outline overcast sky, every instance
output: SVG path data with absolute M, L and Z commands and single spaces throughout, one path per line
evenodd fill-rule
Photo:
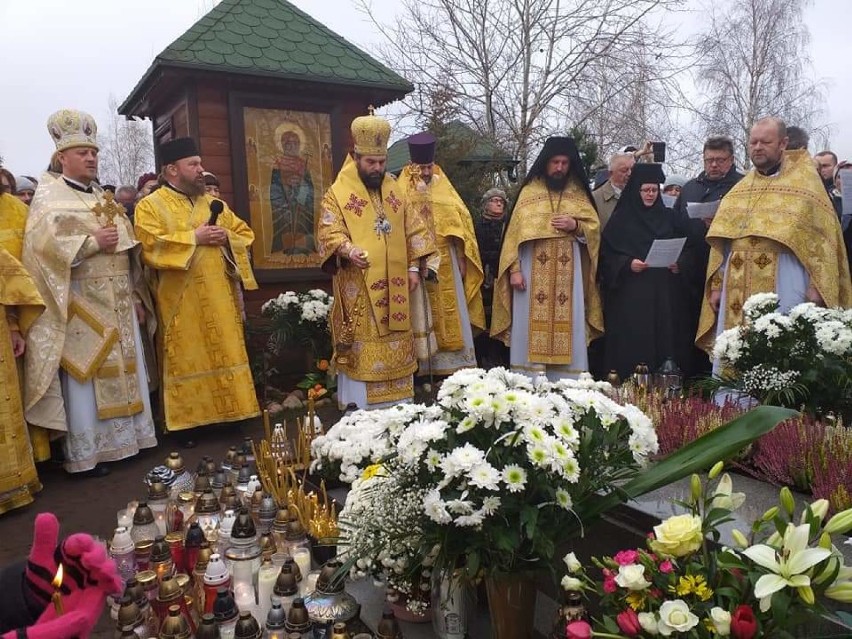
M 212 7 L 215 0 L 0 0 L 0 25 L 4 25 L 0 45 L 3 74 L 0 83 L 0 154 L 6 168 L 17 174 L 39 175 L 46 165 L 53 147 L 45 126 L 48 115 L 63 107 L 83 109 L 100 121 L 106 118 L 110 93 L 122 102 L 149 66 L 154 57 Z M 852 156 L 852 68 L 840 54 L 847 42 L 848 32 L 837 8 L 850 0 L 816 0 L 805 16 L 812 38 L 812 56 L 817 74 L 830 82 L 825 119 L 832 127 L 832 147 L 842 157 Z M 381 37 L 350 0 L 291 0 L 294 4 L 367 51 Z M 394 0 L 372 0 L 383 16 L 391 19 L 399 3 Z

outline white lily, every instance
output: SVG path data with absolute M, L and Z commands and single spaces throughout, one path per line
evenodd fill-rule
M 831 551 L 823 548 L 808 548 L 809 526 L 788 524 L 783 537 L 781 550 L 761 543 L 744 550 L 743 554 L 759 565 L 773 572 L 773 574 L 762 575 L 755 584 L 755 596 L 760 599 L 760 608 L 764 613 L 769 609 L 772 595 L 786 587 L 799 588 L 810 588 L 811 578 L 805 573 L 811 568 L 831 555 Z
M 732 480 L 729 474 L 725 473 L 720 479 L 713 496 L 712 507 L 717 508 L 721 508 L 733 511 L 739 508 L 743 503 L 745 499 L 745 494 L 740 492 L 734 493 Z

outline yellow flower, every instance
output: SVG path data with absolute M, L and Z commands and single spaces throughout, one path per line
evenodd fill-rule
M 379 474 L 384 470 L 382 464 L 374 464 L 367 467 L 364 471 L 362 475 L 362 480 L 368 480 Z
M 702 522 L 700 517 L 686 514 L 671 517 L 654 528 L 655 538 L 649 543 L 653 551 L 663 556 L 680 557 L 693 553 L 700 548 L 703 541 Z
M 681 597 L 690 595 L 694 595 L 702 601 L 707 601 L 712 597 L 713 593 L 712 589 L 708 587 L 704 577 L 699 575 L 687 575 L 679 578 L 678 582 L 676 585 L 669 588 L 670 592 Z
M 631 591 L 626 597 L 626 601 L 631 608 L 636 611 L 641 610 L 645 607 L 646 600 L 646 596 L 644 591 Z

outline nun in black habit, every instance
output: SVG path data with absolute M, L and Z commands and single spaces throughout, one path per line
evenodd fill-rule
M 605 339 L 604 363 L 607 371 L 615 370 L 623 380 L 632 374 L 637 364 L 645 362 L 654 373 L 669 356 L 682 368 L 690 363 L 693 339 L 687 319 L 689 311 L 688 284 L 681 275 L 678 263 L 665 268 L 649 268 L 644 261 L 654 240 L 687 237 L 688 219 L 663 205 L 659 189 L 665 177 L 659 164 L 640 164 L 634 166 L 631 176 L 603 233 L 598 273 L 604 305 Z

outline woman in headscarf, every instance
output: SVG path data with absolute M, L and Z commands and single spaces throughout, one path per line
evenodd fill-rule
M 645 362 L 653 373 L 670 356 L 681 367 L 687 366 L 691 360 L 692 339 L 686 319 L 689 309 L 687 289 L 676 263 L 666 268 L 650 268 L 644 261 L 654 240 L 686 237 L 687 220 L 663 205 L 660 189 L 665 177 L 659 164 L 637 164 L 603 233 L 598 273 L 603 298 L 606 341 L 604 360 L 607 371 L 615 370 L 623 380 L 632 374 L 637 364 Z

